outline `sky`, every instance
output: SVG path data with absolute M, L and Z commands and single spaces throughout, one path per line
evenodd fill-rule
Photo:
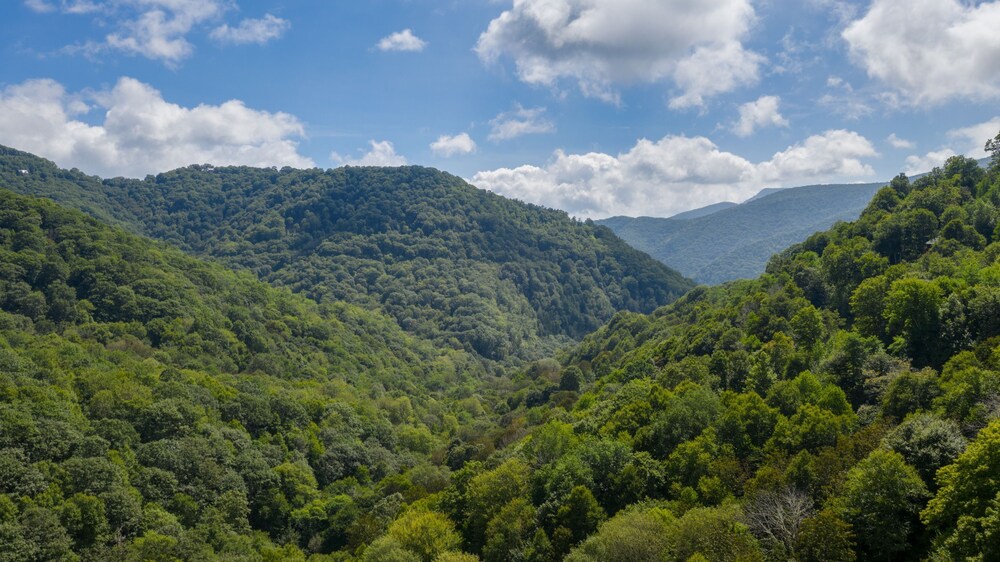
M 480 188 L 589 219 L 618 215 L 666 216 L 720 201 L 743 201 L 766 187 L 887 180 L 898 173 L 925 172 L 956 153 L 982 158 L 985 141 L 1000 130 L 1000 1 L 912 0 L 441 0 L 4 0 L 0 6 L 0 142 L 94 175 L 139 177 L 200 163 L 331 168 L 346 165 L 427 165 L 461 176 Z

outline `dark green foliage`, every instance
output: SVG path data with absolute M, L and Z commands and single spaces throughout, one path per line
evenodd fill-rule
M 564 213 L 516 202 L 474 188 L 455 176 L 420 167 L 315 169 L 307 170 L 193 166 L 141 180 L 114 179 L 103 181 L 55 168 L 52 164 L 6 148 L 0 154 L 0 179 L 21 192 L 47 196 L 85 210 L 100 209 L 97 218 L 113 217 L 137 232 L 175 244 L 185 250 L 248 270 L 262 279 L 322 302 L 344 301 L 387 312 L 408 332 L 494 360 L 541 355 L 569 338 L 579 339 L 621 310 L 648 312 L 677 298 L 693 285 L 690 281 L 625 244 L 605 228 L 571 219 Z M 37 296 L 29 292 L 18 297 L 25 311 L 37 306 Z M 128 296 L 116 293 L 105 296 L 128 305 Z M 15 171 L 23 167 L 38 171 L 24 177 Z M 58 177 L 56 187 L 45 183 Z

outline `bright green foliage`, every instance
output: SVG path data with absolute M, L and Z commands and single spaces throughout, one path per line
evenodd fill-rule
M 921 517 L 928 528 L 938 534 L 936 541 L 940 552 L 953 559 L 984 555 L 983 560 L 996 560 L 997 547 L 1000 543 L 1000 421 L 994 421 L 981 431 L 954 463 L 943 468 L 938 473 L 939 488 L 936 495 L 928 504 Z
M 486 527 L 502 510 L 506 509 L 510 518 L 521 514 L 518 509 L 510 506 L 511 502 L 526 497 L 528 492 L 529 469 L 525 464 L 517 460 L 509 460 L 494 470 L 476 476 L 468 484 L 466 492 L 467 508 L 463 516 L 466 542 L 475 550 L 482 548 L 486 540 Z
M 492 427 L 484 408 L 470 409 L 459 402 L 484 374 L 477 361 L 461 352 L 440 351 L 405 334 L 385 317 L 345 304 L 321 305 L 109 227 L 50 203 L 0 192 L 0 496 L 0 541 L 21 560 L 72 558 L 73 552 L 102 560 L 115 547 L 137 559 L 171 559 L 232 553 L 329 552 L 348 547 L 354 537 L 364 537 L 358 547 L 382 534 L 400 510 L 363 520 L 365 512 L 378 513 L 377 482 L 405 471 L 411 501 L 447 485 L 447 469 L 427 469 L 429 454 L 447 443 L 459 422 L 484 424 L 463 436 L 472 441 Z M 436 536 L 442 551 L 458 547 L 458 535 L 453 531 Z M 439 514 L 437 524 L 453 525 Z
M 674 545 L 673 560 L 679 562 L 686 561 L 697 555 L 703 556 L 707 559 L 728 562 L 751 562 L 756 561 L 763 562 L 764 558 L 757 542 L 744 524 L 740 522 L 740 513 L 738 508 L 732 505 L 714 508 L 696 508 L 689 511 L 676 521 L 676 526 L 671 533 Z
M 942 301 L 942 292 L 936 284 L 918 279 L 906 278 L 893 282 L 885 298 L 886 305 L 884 315 L 887 321 L 888 336 L 901 336 L 905 340 L 909 356 L 919 365 L 932 364 L 936 358 L 934 354 L 940 329 L 939 309 Z
M 840 223 L 775 257 L 762 277 L 714 288 L 700 287 L 649 315 L 619 311 L 606 325 L 555 357 L 516 365 L 515 354 L 494 363 L 458 339 L 432 342 L 407 335 L 392 318 L 351 305 L 315 302 L 107 227 L 46 202 L 0 193 L 0 554 L 17 559 L 367 560 L 432 561 L 468 553 L 483 560 L 751 560 L 954 559 L 995 552 L 1000 516 L 995 452 L 1000 374 L 1000 242 L 996 237 L 1000 179 L 959 159 L 912 183 L 899 177 L 856 223 Z M 199 196 L 211 194 L 256 205 L 253 192 L 236 183 L 195 192 L 182 182 L 242 175 L 241 169 L 190 169 L 142 182 L 108 182 L 164 195 L 149 206 L 187 225 L 217 217 Z M 259 190 L 275 196 L 293 179 L 318 203 L 326 197 L 309 189 L 362 189 L 364 178 L 404 182 L 419 194 L 438 176 L 414 169 L 392 172 L 350 169 L 339 172 L 255 171 Z M 296 222 L 265 216 L 225 235 L 232 259 L 258 259 L 265 277 Z M 386 243 L 379 251 L 400 257 L 406 247 L 393 244 L 416 216 L 352 226 Z M 448 219 L 428 210 L 425 219 L 447 223 L 408 240 L 448 239 L 468 216 Z M 366 195 L 371 208 L 353 210 L 358 217 L 397 217 L 377 193 Z M 456 323 L 494 318 L 467 302 L 450 313 Z M 189 228 L 185 243 L 213 251 L 218 238 Z M 416 257 L 443 269 L 441 290 L 453 291 L 446 262 Z M 556 300 L 554 278 L 539 278 L 536 288 Z M 486 214 L 473 222 L 499 229 L 508 223 Z M 65 195 L 77 174 L 52 180 Z M 565 254 L 538 250 L 539 261 Z M 325 218 L 309 223 L 324 233 Z
M 434 559 L 434 562 L 479 562 L 479 557 L 475 556 L 475 555 L 462 552 L 446 552 L 441 554 Z
M 431 562 L 436 559 L 438 555 L 456 549 L 460 546 L 461 538 L 458 534 L 453 523 L 445 516 L 439 513 L 415 509 L 407 512 L 389 526 L 388 535 L 394 539 L 404 548 L 416 554 L 424 562 Z
M 422 560 L 418 555 L 406 549 L 395 539 L 390 536 L 386 536 L 375 541 L 366 549 L 362 558 L 362 562 L 421 562 Z
M 651 560 L 665 560 L 673 551 L 673 542 L 669 534 L 672 529 L 675 516 L 664 510 L 656 508 L 648 510 L 640 509 L 631 509 L 618 515 L 602 524 L 597 532 L 581 545 L 572 551 L 566 559 L 569 562 L 598 562 L 610 560 L 625 562 L 643 562 Z
M 490 519 L 485 533 L 486 541 L 482 549 L 482 555 L 484 562 L 504 562 L 510 560 L 525 559 L 529 557 L 535 532 L 536 511 L 527 499 L 518 497 L 503 506 L 495 516 Z
M 902 456 L 895 452 L 876 450 L 848 473 L 843 490 L 843 517 L 852 527 L 857 536 L 859 549 L 873 559 L 887 560 L 905 558 L 904 553 L 920 532 L 919 513 L 927 494 L 926 488 L 915 469 L 906 463 Z

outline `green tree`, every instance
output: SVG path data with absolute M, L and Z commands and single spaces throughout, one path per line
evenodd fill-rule
M 978 434 L 965 451 L 958 456 L 955 462 L 940 469 L 937 476 L 939 487 L 935 496 L 930 500 L 921 516 L 928 529 L 937 534 L 936 545 L 941 552 L 953 559 L 974 558 L 980 554 L 991 553 L 985 560 L 995 560 L 997 541 L 1000 537 L 1000 460 L 1000 421 L 993 421 Z
M 844 521 L 835 511 L 826 509 L 802 521 L 795 545 L 795 557 L 800 562 L 853 562 L 856 558 L 854 550 L 854 536 L 850 524 Z
M 873 559 L 892 560 L 912 557 L 916 538 L 921 528 L 918 515 L 927 495 L 927 489 L 916 470 L 905 462 L 901 455 L 892 451 L 876 450 L 850 470 L 845 481 L 842 499 L 844 519 L 851 524 L 857 538 L 860 551 Z
M 448 551 L 457 550 L 461 543 L 461 538 L 457 532 L 453 523 L 445 516 L 436 512 L 410 509 L 388 527 L 388 535 L 394 539 L 404 548 L 414 553 L 424 562 L 432 562 L 438 555 Z
M 673 541 L 670 534 L 674 523 L 674 516 L 667 511 L 656 508 L 651 509 L 633 508 L 620 513 L 602 524 L 597 532 L 576 548 L 565 558 L 566 562 L 600 562 L 612 560 L 623 562 L 641 562 L 669 559 L 673 552 Z
M 529 469 L 522 461 L 511 459 L 493 470 L 476 476 L 469 481 L 466 491 L 467 508 L 464 525 L 466 542 L 473 551 L 480 551 L 486 543 L 487 525 L 499 511 L 516 499 L 526 497 L 529 489 L 528 485 Z
M 502 562 L 524 558 L 533 538 L 535 529 L 536 512 L 532 505 L 524 498 L 517 498 L 502 507 L 496 515 L 490 521 L 487 527 L 485 537 L 485 544 L 482 550 L 482 555 L 484 562 Z
M 918 367 L 936 363 L 938 358 L 937 351 L 940 326 L 939 310 L 942 302 L 942 292 L 936 283 L 914 278 L 903 278 L 892 283 L 886 298 L 885 316 L 889 335 L 902 337 L 908 353 Z

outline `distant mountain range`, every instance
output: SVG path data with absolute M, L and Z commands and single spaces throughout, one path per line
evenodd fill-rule
M 704 284 L 717 284 L 736 279 L 754 278 L 763 273 L 770 257 L 816 232 L 826 230 L 838 221 L 851 221 L 858 218 L 876 192 L 888 183 L 884 181 L 864 184 L 835 184 L 782 188 L 766 188 L 742 203 L 722 202 L 680 213 L 667 218 L 618 216 L 596 221 L 612 230 L 625 241 L 686 276 Z M 942 172 L 938 167 L 932 172 L 910 176 L 911 181 Z M 976 160 L 983 169 L 989 167 L 989 158 Z
M 613 217 L 595 222 L 610 228 L 628 243 L 700 283 L 715 284 L 735 279 L 756 277 L 763 272 L 769 258 L 774 254 L 818 231 L 827 229 L 836 222 L 857 219 L 874 194 L 887 182 L 862 184 L 815 185 L 782 189 L 766 189 L 742 204 L 724 202 L 693 210 L 668 218 L 640 217 Z

